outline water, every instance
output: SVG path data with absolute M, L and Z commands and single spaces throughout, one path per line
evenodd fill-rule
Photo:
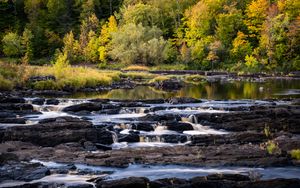
M 76 98 L 99 98 L 122 99 L 155 99 L 160 98 L 183 97 L 188 97 L 206 99 L 251 99 L 259 99 L 282 98 L 300 98 L 300 79 L 268 79 L 264 82 L 249 82 L 243 81 L 221 82 L 208 83 L 190 84 L 185 84 L 183 88 L 178 91 L 167 92 L 150 87 L 146 86 L 139 86 L 133 89 L 118 89 L 106 92 L 84 93 L 77 93 L 73 95 L 65 97 Z

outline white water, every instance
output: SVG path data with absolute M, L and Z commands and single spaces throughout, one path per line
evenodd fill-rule
M 219 173 L 224 174 L 241 174 L 253 176 L 254 175 L 261 177 L 261 179 L 265 179 L 286 178 L 286 179 L 293 178 L 300 178 L 300 167 L 275 167 L 261 168 L 239 167 L 201 167 L 178 165 L 131 165 L 126 168 L 119 168 L 96 166 L 90 166 L 82 164 L 75 164 L 76 167 L 81 170 L 85 169 L 96 172 L 105 172 L 110 171 L 114 173 L 106 176 L 108 180 L 109 179 L 117 179 L 134 176 L 139 177 L 146 177 L 151 180 L 174 177 L 186 179 L 192 178 L 198 176 L 205 176 L 211 174 Z M 62 164 L 50 162 L 45 162 L 37 160 L 33 160 L 32 162 L 39 162 L 44 165 L 52 168 L 67 164 Z

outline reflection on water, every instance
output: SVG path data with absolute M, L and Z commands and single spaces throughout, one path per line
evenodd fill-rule
M 218 82 L 214 83 L 200 83 L 196 85 L 192 84 L 186 84 L 182 89 L 178 91 L 168 92 L 160 90 L 155 89 L 147 86 L 139 86 L 133 89 L 118 89 L 106 92 L 88 93 L 77 93 L 73 95 L 67 97 L 74 98 L 99 98 L 122 99 L 149 99 L 160 98 L 183 97 L 187 97 L 207 99 L 257 99 L 280 98 L 300 98 L 300 80 L 273 79 L 262 83 L 254 82 L 244 82 L 238 81 L 223 83 Z

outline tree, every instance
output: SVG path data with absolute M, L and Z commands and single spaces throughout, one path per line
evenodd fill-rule
M 108 53 L 113 59 L 121 62 L 127 64 L 138 63 L 148 65 L 153 65 L 159 62 L 165 61 L 168 57 L 165 56 L 168 50 L 168 46 L 166 41 L 162 37 L 162 31 L 156 27 L 145 27 L 140 24 L 136 25 L 131 23 L 122 27 L 116 32 L 112 34 L 112 39 L 110 49 Z
M 101 32 L 99 38 L 99 43 L 100 47 L 98 49 L 99 56 L 99 60 L 102 62 L 106 62 L 107 54 L 107 48 L 108 48 L 112 37 L 112 33 L 116 32 L 118 29 L 117 21 L 116 20 L 114 16 L 110 16 L 110 17 L 106 23 L 102 25 Z
M 159 18 L 159 11 L 157 8 L 150 5 L 147 5 L 139 3 L 138 4 L 129 6 L 122 10 L 124 24 L 132 23 L 136 24 L 140 24 L 140 23 L 144 26 L 148 26 L 152 27 L 156 25 L 157 26 L 160 21 Z
M 31 31 L 32 30 L 30 30 L 26 28 L 25 29 L 23 33 L 22 40 L 22 42 L 21 40 L 23 48 L 25 52 L 24 56 L 22 57 L 22 61 L 24 64 L 28 64 L 33 57 L 33 52 L 32 43 L 33 35 Z
M 241 11 L 236 9 L 234 5 L 230 5 L 232 6 L 226 6 L 223 8 L 229 12 L 225 13 L 222 13 L 217 16 L 217 18 L 216 23 L 217 21 L 216 34 L 217 38 L 222 42 L 222 44 L 226 46 L 227 48 L 231 46 L 232 39 L 233 40 L 236 36 L 237 32 L 240 30 L 244 30 L 243 17 L 242 13 Z
M 231 58 L 238 62 L 240 61 L 244 61 L 246 55 L 250 55 L 252 51 L 252 47 L 248 40 L 247 39 L 247 34 L 246 36 L 243 32 L 239 32 L 238 31 L 237 36 L 233 41 L 232 44 L 232 48 L 230 52 L 231 55 L 230 56 Z
M 262 30 L 262 26 L 267 16 L 267 12 L 269 5 L 269 0 L 253 0 L 248 6 L 246 9 L 246 13 L 247 19 L 245 20 L 245 24 L 246 24 L 250 33 L 250 37 L 256 38 L 259 39 L 259 36 Z
M 22 53 L 22 49 L 21 38 L 18 34 L 13 32 L 9 32 L 4 36 L 2 40 L 3 46 L 3 52 L 6 56 L 13 57 L 17 57 L 21 55 Z
M 77 40 L 75 40 L 74 35 L 72 31 L 71 31 L 67 34 L 66 34 L 63 40 L 64 44 L 64 45 L 62 53 L 67 56 L 66 57 L 69 62 L 70 63 L 78 61 L 79 58 L 80 48 L 79 44 Z

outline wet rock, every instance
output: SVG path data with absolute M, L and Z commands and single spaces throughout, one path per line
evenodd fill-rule
M 264 188 L 268 187 L 273 188 L 298 188 L 300 185 L 300 179 L 274 179 L 272 180 L 264 180 L 252 182 L 245 182 L 239 183 L 237 187 L 240 188 L 244 187 L 251 188 Z
M 96 143 L 95 145 L 97 149 L 105 151 L 112 150 L 112 147 L 108 145 L 107 145 Z
M 201 100 L 192 98 L 172 98 L 168 100 L 169 103 L 174 104 L 178 104 L 193 103 L 198 103 L 202 102 Z
M 48 76 L 33 76 L 29 78 L 29 81 L 32 82 L 44 81 L 51 80 L 55 81 L 56 80 L 55 76 L 51 75 L 46 75 Z
M 9 124 L 26 124 L 26 120 L 23 118 L 0 118 L 0 123 Z
M 68 112 L 72 112 L 87 111 L 91 112 L 92 111 L 100 111 L 102 109 L 102 105 L 98 103 L 83 103 L 81 104 L 73 105 L 65 108 L 61 111 Z
M 154 128 L 153 123 L 149 122 L 151 123 L 143 122 L 137 122 L 139 123 L 135 123 L 131 125 L 131 128 L 136 130 L 145 131 L 154 131 Z
M 155 180 L 150 182 L 150 187 L 153 188 L 158 188 L 170 186 L 170 187 L 174 187 L 187 184 L 190 182 L 188 180 L 176 178 L 167 178 L 165 179 L 161 179 Z
M 7 164 L 3 166 L 0 168 L 0 172 L 1 176 L 0 177 L 0 181 L 9 180 L 29 181 L 40 179 L 48 175 L 50 175 L 50 170 L 47 168 L 39 164 L 35 163 L 36 164 L 24 163 L 17 163 L 15 164 Z
M 45 99 L 41 98 L 37 98 L 32 100 L 32 104 L 41 105 L 43 105 L 45 103 Z
M 239 174 L 214 174 L 206 176 L 206 179 L 209 180 L 223 180 L 238 181 L 250 181 L 250 178 L 248 176 Z
M 168 130 L 170 130 L 180 132 L 191 130 L 194 130 L 193 126 L 189 123 L 180 122 L 172 121 L 168 121 L 162 125 L 167 126 Z
M 83 147 L 88 151 L 96 151 L 97 149 L 96 145 L 89 141 L 87 141 L 83 143 Z
M 15 103 L 3 103 L 1 104 L 0 102 L 0 110 L 9 110 L 20 111 L 29 110 L 33 110 L 33 106 L 31 104 Z
M 13 153 L 9 153 L 5 152 L 6 153 L 0 153 L 0 165 L 6 164 L 7 163 L 11 161 L 19 161 L 18 157 L 17 155 Z
M 163 141 L 163 142 L 170 143 L 183 143 L 187 142 L 187 136 L 185 135 L 176 135 L 172 134 L 174 135 L 170 134 L 172 135 L 162 135 L 161 137 Z
M 25 103 L 25 99 L 21 97 L 11 96 L 5 96 L 0 98 L 0 103 Z
M 58 105 L 59 104 L 59 100 L 57 99 L 47 99 L 46 102 L 47 105 Z
M 17 141 L 30 142 L 38 145 L 45 146 L 54 146 L 62 143 L 73 142 L 77 142 L 83 139 L 90 141 L 94 143 L 111 144 L 113 143 L 112 133 L 103 129 L 98 129 L 93 126 L 90 122 L 71 117 L 59 117 L 57 118 L 53 118 L 48 120 L 44 120 L 37 125 L 21 126 L 16 126 L 7 128 L 0 131 L 0 135 L 4 135 L 0 139 L 1 142 L 8 141 Z
M 129 133 L 131 134 L 123 135 L 124 134 L 119 135 L 118 140 L 120 142 L 129 142 L 127 143 L 139 142 L 140 138 L 138 134 L 133 133 Z
M 139 118 L 140 121 L 156 121 L 160 122 L 165 121 L 180 121 L 181 119 L 182 118 L 178 115 L 172 114 L 156 115 L 158 114 L 146 114 L 148 115 Z
M 137 188 L 137 187 L 141 188 L 145 188 L 149 187 L 147 186 L 149 182 L 150 181 L 146 178 L 140 177 L 131 177 L 127 178 L 117 180 L 103 181 L 102 181 L 97 184 L 97 188 L 121 188 L 119 187 L 128 188 Z
M 182 88 L 183 87 L 183 83 L 179 80 L 175 79 L 170 79 L 166 80 L 159 82 L 154 83 L 154 87 L 160 89 L 170 91 L 174 90 L 178 90 Z

